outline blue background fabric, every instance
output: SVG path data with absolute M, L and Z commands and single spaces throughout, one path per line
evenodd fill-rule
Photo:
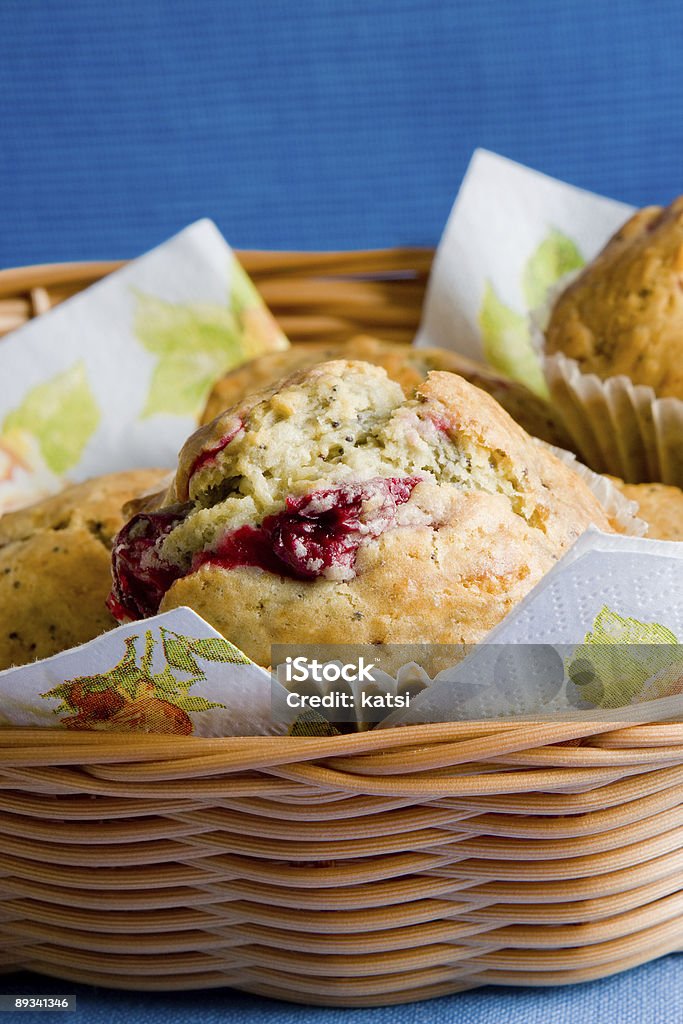
M 50 261 L 135 256 L 200 216 L 210 215 L 235 247 L 326 249 L 436 243 L 473 148 L 485 146 L 576 184 L 636 204 L 667 201 L 683 190 L 683 12 L 679 0 L 599 0 L 305 0 L 192 0 L 67 0 L 0 0 L 0 267 Z M 549 1024 L 581 1020 L 613 1024 L 669 1024 L 683 1019 L 683 961 L 672 956 L 613 979 L 572 988 L 479 991 L 401 1009 L 344 1012 L 301 1009 L 225 991 L 183 995 L 108 993 L 26 976 L 0 980 L 9 991 L 79 992 L 81 1021 L 104 1022 L 266 1021 L 270 1024 L 377 1024 L 463 1021 L 469 1024 Z
M 481 145 L 571 182 L 635 204 L 671 200 L 682 188 L 683 11 L 678 0 L 415 0 L 165 0 L 1 0 L 0 5 L 0 267 L 42 261 L 134 256 L 202 215 L 212 216 L 233 246 L 294 249 L 349 248 L 436 243 L 472 150 Z

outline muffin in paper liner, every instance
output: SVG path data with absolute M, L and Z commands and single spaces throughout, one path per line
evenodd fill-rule
M 633 383 L 627 376 L 619 375 L 603 379 L 596 374 L 583 372 L 578 362 L 561 353 L 545 354 L 545 332 L 555 301 L 577 275 L 574 271 L 550 290 L 545 304 L 530 314 L 532 334 L 549 390 L 551 402 L 561 418 L 583 460 L 593 471 L 615 475 L 629 484 L 654 481 L 682 487 L 683 483 L 683 400 L 672 397 L 658 397 L 652 387 Z
M 619 476 L 629 483 L 656 481 L 683 487 L 683 401 L 672 397 L 658 398 L 651 387 L 633 384 L 626 376 L 616 376 L 603 380 L 595 374 L 583 374 L 577 362 L 561 354 L 542 356 L 542 363 L 551 398 L 583 458 L 594 470 Z
M 410 399 L 382 368 L 361 361 L 327 361 L 252 395 L 194 434 L 180 455 L 175 487 L 162 506 L 125 526 L 113 548 L 114 584 L 109 606 L 120 622 L 187 604 L 260 664 L 268 664 L 272 644 L 361 642 L 392 643 L 425 637 L 441 643 L 475 642 L 524 594 L 591 522 L 609 532 L 610 515 L 575 473 L 534 442 L 491 398 L 453 373 L 434 371 Z

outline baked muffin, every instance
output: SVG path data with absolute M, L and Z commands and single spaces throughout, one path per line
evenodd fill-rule
M 648 537 L 662 540 L 683 541 L 683 491 L 676 487 L 657 483 L 635 484 L 626 484 L 616 478 L 614 482 L 621 492 L 630 500 L 638 504 L 638 516 L 648 524 Z
M 141 511 L 125 526 L 114 543 L 111 611 L 123 622 L 187 604 L 258 663 L 268 665 L 272 643 L 469 643 L 479 641 L 528 591 L 591 523 L 611 533 L 605 511 L 581 479 L 541 444 L 531 439 L 493 399 L 451 372 L 432 372 L 409 399 L 382 368 L 361 362 L 333 361 L 315 366 L 250 397 L 195 433 L 181 451 L 175 481 L 154 510 Z
M 225 410 L 239 403 L 248 395 L 298 370 L 305 369 L 320 362 L 337 359 L 363 360 L 383 367 L 391 378 L 401 385 L 406 395 L 410 395 L 431 370 L 452 371 L 493 396 L 527 432 L 558 447 L 572 449 L 571 438 L 549 404 L 522 385 L 507 378 L 486 367 L 447 350 L 434 347 L 418 348 L 401 343 L 384 341 L 370 337 L 360 336 L 344 343 L 309 342 L 293 344 L 288 350 L 264 355 L 236 369 L 217 382 L 210 395 L 201 422 L 208 423 Z
M 625 374 L 633 383 L 651 386 L 658 397 L 683 398 L 683 199 L 681 195 L 669 208 L 649 207 L 638 212 L 617 232 L 598 256 L 560 296 L 553 306 L 545 333 L 547 355 L 562 353 L 577 362 L 584 373 L 594 373 L 602 379 Z
M 143 469 L 112 474 L 73 486 L 32 506 L 0 517 L 0 669 L 47 657 L 91 639 L 116 625 L 105 604 L 111 586 L 110 553 L 112 539 L 125 521 L 121 511 L 123 504 L 148 489 L 161 487 L 168 471 Z

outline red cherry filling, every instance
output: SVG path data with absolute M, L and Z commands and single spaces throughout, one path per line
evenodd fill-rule
M 184 574 L 181 568 L 160 558 L 157 548 L 158 542 L 174 529 L 186 517 L 193 505 L 189 504 L 175 506 L 158 512 L 141 513 L 133 517 L 122 529 L 115 538 L 112 551 L 112 562 L 113 586 L 107 602 L 107 607 L 118 621 L 143 618 L 156 613 L 162 598 L 173 582 Z
M 314 579 L 333 566 L 352 571 L 358 547 L 364 538 L 378 536 L 393 524 L 397 506 L 407 502 L 420 477 L 408 478 L 378 478 L 367 482 L 318 491 L 306 496 L 287 499 L 285 511 L 266 517 L 259 527 L 245 526 L 225 536 L 216 550 L 198 553 L 193 562 L 192 571 L 207 563 L 229 568 L 248 565 L 285 576 L 300 579 Z M 373 508 L 363 515 L 362 504 L 372 500 Z
M 192 464 L 189 474 L 188 479 L 190 479 L 201 469 L 207 464 L 214 461 L 219 454 L 227 447 L 234 438 L 243 428 L 243 424 L 240 419 L 232 431 L 222 437 L 215 445 L 200 452 Z
M 194 572 L 207 563 L 228 569 L 249 566 L 290 578 L 312 581 L 334 566 L 347 576 L 352 573 L 358 548 L 364 539 L 378 536 L 394 525 L 397 507 L 408 501 L 420 477 L 382 478 L 318 491 L 306 496 L 287 499 L 284 511 L 266 517 L 258 527 L 246 525 L 225 535 L 214 550 L 196 553 L 189 571 Z M 136 516 L 116 538 L 113 555 L 114 588 L 107 604 L 116 618 L 138 618 L 156 613 L 164 593 L 176 579 L 186 575 L 181 568 L 163 561 L 158 555 L 158 542 L 185 518 L 192 506 L 178 506 L 175 510 Z

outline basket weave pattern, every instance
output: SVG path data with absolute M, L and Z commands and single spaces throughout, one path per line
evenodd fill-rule
M 216 739 L 0 729 L 0 972 L 28 969 L 61 978 L 129 989 L 164 990 L 229 986 L 297 1002 L 353 1006 L 401 1003 L 485 984 L 552 985 L 598 978 L 683 947 L 683 724 L 538 723 L 517 726 L 508 722 L 432 725 L 326 738 L 265 737 Z M 243 261 L 291 339 L 343 339 L 363 330 L 409 342 L 417 323 L 431 254 L 421 250 L 359 254 L 244 254 Z M 0 276 L 0 331 L 12 329 L 116 267 L 117 263 L 5 271 Z

